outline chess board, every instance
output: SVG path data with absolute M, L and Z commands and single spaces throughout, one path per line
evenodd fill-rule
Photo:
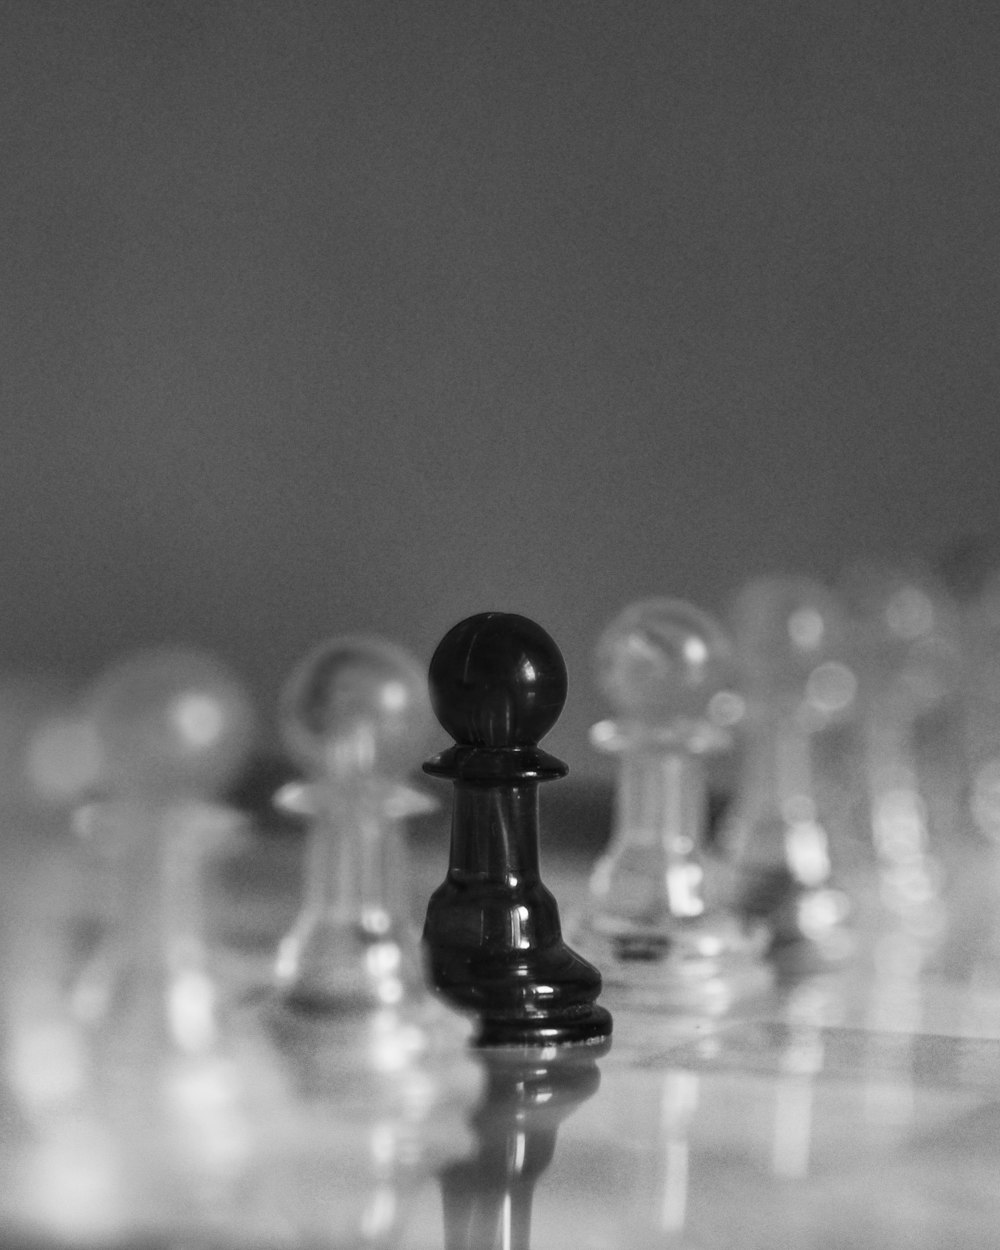
M 126 657 L 98 680 L 76 714 L 39 723 L 72 728 L 70 759 L 94 767 L 56 803 L 9 788 L 3 808 L 0 1226 L 5 1244 L 275 1249 L 294 1246 L 475 1250 L 701 1247 L 994 1246 L 1000 1206 L 994 1183 L 1000 1061 L 999 865 L 990 807 L 971 806 L 946 719 L 918 738 L 918 717 L 939 704 L 936 666 L 880 667 L 852 740 L 835 732 L 858 684 L 845 666 L 814 654 L 825 625 L 814 586 L 764 596 L 800 653 L 761 666 L 774 688 L 733 696 L 726 639 L 703 614 L 670 600 L 637 605 L 608 636 L 608 690 L 617 718 L 595 726 L 595 745 L 618 756 L 615 778 L 584 777 L 548 788 L 539 823 L 537 782 L 562 778 L 566 765 L 539 747 L 566 698 L 565 666 L 553 641 L 527 618 L 493 613 L 469 618 L 449 632 L 431 663 L 427 708 L 421 666 L 383 641 L 335 638 L 308 655 L 287 684 L 279 716 L 286 749 L 255 775 L 246 695 L 213 660 L 181 650 Z M 728 747 L 735 704 L 748 725 L 736 789 L 715 803 L 702 757 Z M 432 708 L 453 744 L 423 765 L 430 778 L 413 785 L 414 743 Z M 991 783 L 996 741 L 990 719 L 967 762 L 975 778 Z M 64 778 L 65 752 L 54 753 L 48 775 Z
M 443 1198 L 442 1167 L 430 1170 L 401 1196 L 392 1241 L 308 1241 L 308 1245 L 387 1244 L 410 1250 L 465 1246 L 601 1250 L 652 1247 L 894 1247 L 995 1246 L 1000 1204 L 995 1180 L 1000 1143 L 1000 996 L 955 966 L 923 971 L 907 983 L 880 981 L 856 962 L 830 974 L 782 984 L 715 1021 L 637 1010 L 605 993 L 616 1020 L 613 1044 L 597 1061 L 598 1080 L 548 1114 L 543 1102 L 512 1118 L 509 1105 L 478 1121 L 480 1140 L 496 1133 L 505 1148 L 489 1156 L 490 1169 L 464 1174 L 464 1203 Z M 304 841 L 300 830 L 255 828 L 252 822 L 235 832 L 216 862 L 213 948 L 231 982 L 250 992 L 266 982 L 275 942 L 295 912 Z M 37 1174 L 10 1165 L 12 1131 L 7 1124 L 3 1245 L 107 1245 L 85 1227 L 74 1229 L 63 1218 L 80 1194 L 34 1194 L 33 1208 L 56 1216 L 49 1227 L 23 1222 L 17 1185 L 38 1184 Z M 568 917 L 583 896 L 592 850 L 556 835 L 545 852 L 545 876 Z M 432 822 L 413 839 L 412 901 L 415 914 L 444 867 L 446 833 Z M 57 880 L 73 871 L 58 849 L 43 864 L 52 924 L 72 921 L 73 907 L 59 915 Z M 262 1228 L 259 1245 L 292 1244 Z M 151 1244 L 171 1245 L 167 1231 Z M 462 1148 L 475 1152 L 475 1135 Z
M 600 1063 L 601 1085 L 560 1123 L 553 1159 L 534 1187 L 530 1240 L 511 1243 L 498 1227 L 494 1244 L 593 1250 L 675 1246 L 741 1250 L 776 1247 L 991 1247 L 997 1244 L 1000 1198 L 995 1181 L 1000 1149 L 1000 995 L 953 964 L 902 984 L 852 964 L 834 973 L 781 985 L 715 1022 L 632 1010 L 609 990 L 605 998 L 615 1015 L 614 1045 Z M 404 1244 L 415 1248 L 443 1245 L 441 1200 L 432 1184 L 422 1193 Z M 570 909 L 583 888 L 586 868 L 582 856 L 547 855 L 547 874 Z

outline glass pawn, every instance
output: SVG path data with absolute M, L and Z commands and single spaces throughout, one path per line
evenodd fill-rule
M 735 1001 L 762 990 L 770 983 L 770 969 L 762 959 L 763 933 L 745 929 L 736 915 L 711 898 L 705 841 L 708 815 L 707 759 L 731 746 L 733 722 L 741 715 L 742 701 L 734 688 L 735 667 L 731 642 L 719 624 L 707 614 L 680 600 L 661 598 L 634 603 L 613 620 L 599 639 L 596 654 L 599 683 L 616 716 L 594 726 L 591 737 L 596 748 L 615 756 L 618 766 L 615 820 L 610 844 L 592 872 L 587 901 L 574 935 L 583 950 L 601 966 L 611 994 L 644 1008 L 713 1014 L 727 1010 Z
M 278 993 L 288 1005 L 307 1012 L 335 1015 L 399 1005 L 407 996 L 423 997 L 423 974 L 410 922 L 409 880 L 402 824 L 407 817 L 434 810 L 434 800 L 408 784 L 407 774 L 429 730 L 430 713 L 422 671 L 402 649 L 376 639 L 332 639 L 309 654 L 290 677 L 281 700 L 281 727 L 286 746 L 308 779 L 284 786 L 275 797 L 276 806 L 306 819 L 307 833 L 301 908 L 293 925 L 280 944 L 275 970 Z
M 306 776 L 278 792 L 276 804 L 306 819 L 303 897 L 298 917 L 279 946 L 274 972 L 275 994 L 268 1027 L 290 1065 L 298 1108 L 295 1138 L 278 1148 L 267 1184 L 300 1237 L 343 1237 L 343 1244 L 394 1245 L 415 1187 L 472 1143 L 465 1118 L 482 1088 L 482 1073 L 469 1052 L 471 1021 L 441 1002 L 426 986 L 419 940 L 411 922 L 411 882 L 404 835 L 405 818 L 434 808 L 433 800 L 408 784 L 408 773 L 430 725 L 425 675 L 407 652 L 379 638 L 345 637 L 328 640 L 309 653 L 290 676 L 281 697 L 281 728 L 287 748 Z
M 220 796 L 246 762 L 254 739 L 255 717 L 246 689 L 219 661 L 189 648 L 157 648 L 130 654 L 101 675 L 85 697 L 82 710 L 97 750 L 99 797 L 77 811 L 77 826 L 109 884 L 105 928 L 92 961 L 75 988 L 74 1006 L 87 1038 L 93 1118 L 108 1149 L 100 1191 L 107 1233 L 128 1242 L 156 1236 L 171 1242 L 215 1238 L 249 1245 L 262 1216 L 242 1192 L 265 1133 L 279 1120 L 284 1104 L 281 1069 L 262 1034 L 231 1032 L 210 955 L 205 885 L 208 862 L 243 822 Z M 93 1147 L 73 1164 L 81 1175 L 93 1176 Z
M 96 799 L 76 808 L 74 825 L 92 852 L 93 879 L 105 882 L 104 934 L 74 993 L 77 1013 L 118 1049 L 146 1057 L 162 1051 L 194 1052 L 210 1050 L 216 1037 L 216 991 L 207 956 L 204 881 L 206 862 L 222 840 L 241 826 L 241 816 L 220 797 L 250 756 L 257 729 L 254 708 L 243 684 L 216 658 L 191 648 L 161 648 L 136 651 L 107 669 L 84 696 L 82 714 L 93 740 Z
M 949 917 L 949 946 L 962 952 L 962 960 L 954 960 L 949 971 L 964 975 L 968 983 L 969 1015 L 990 1032 L 996 1032 L 1000 1018 L 1000 569 L 992 568 L 975 592 L 962 605 L 962 649 L 960 669 L 960 727 L 963 818 L 971 836 L 965 838 L 961 858 L 951 865 L 949 889 L 952 898 L 961 898 L 961 908 L 952 908 Z
M 912 946 L 923 963 L 945 938 L 945 892 L 948 857 L 962 848 L 958 792 L 960 779 L 949 720 L 949 703 L 956 692 L 960 670 L 957 608 L 947 593 L 927 572 L 876 562 L 853 565 L 844 575 L 841 588 L 850 616 L 856 670 L 859 677 L 859 724 L 861 748 L 861 777 L 866 798 L 866 823 L 875 857 L 878 897 L 875 920 L 883 947 L 891 934 Z M 950 840 L 940 837 L 944 828 L 953 830 Z
M 771 954 L 785 972 L 807 971 L 838 963 L 849 955 L 853 944 L 847 922 L 851 906 L 846 892 L 835 882 L 830 826 L 816 765 L 817 735 L 851 711 L 858 683 L 843 657 L 844 625 L 842 608 L 834 594 L 810 578 L 775 576 L 752 580 L 743 588 L 734 609 L 734 633 L 748 710 L 741 726 L 741 766 L 736 791 L 721 837 L 733 865 L 736 906 L 748 919 L 765 921 L 771 931 Z

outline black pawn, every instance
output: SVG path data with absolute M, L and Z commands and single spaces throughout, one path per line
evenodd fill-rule
M 453 779 L 455 789 L 449 867 L 446 879 L 429 900 L 424 932 L 432 983 L 448 1000 L 479 1018 L 478 1046 L 541 1046 L 572 1043 L 597 1044 L 611 1036 L 611 1014 L 595 1003 L 602 986 L 599 972 L 563 942 L 557 904 L 539 875 L 538 782 L 565 776 L 567 766 L 536 746 L 557 721 L 566 699 L 566 666 L 554 641 L 533 621 L 514 614 L 486 613 L 467 618 L 448 632 L 433 655 L 429 676 L 431 701 L 438 720 L 457 743 L 423 765 L 428 774 Z

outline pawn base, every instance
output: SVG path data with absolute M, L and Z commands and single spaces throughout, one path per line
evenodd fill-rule
M 768 954 L 782 979 L 796 978 L 833 968 L 850 958 L 855 948 L 855 937 L 847 922 L 853 909 L 846 893 L 827 882 L 809 886 L 797 880 L 785 869 L 775 871 L 748 873 L 741 893 L 740 910 L 750 920 L 765 924 L 771 936 Z
M 612 925 L 590 920 L 575 935 L 582 949 L 601 966 L 606 986 L 616 999 L 631 1008 L 715 1016 L 723 1014 L 738 1003 L 767 992 L 774 980 L 773 968 L 764 958 L 767 934 L 761 930 L 744 933 L 736 923 L 722 918 L 700 918 L 673 921 L 664 926 Z
M 480 1048 L 510 1048 L 515 1047 L 533 1050 L 550 1047 L 584 1046 L 605 1049 L 612 1032 L 612 1017 L 606 1009 L 594 1004 L 561 1014 L 540 1018 L 482 1017 L 473 1044 Z
M 441 996 L 455 1007 L 476 1017 L 479 1026 L 473 1043 L 478 1047 L 513 1046 L 534 1048 L 555 1045 L 587 1044 L 608 1039 L 612 1032 L 612 1015 L 595 1001 L 602 985 L 600 973 L 561 940 L 547 947 L 524 952 L 502 952 L 494 954 L 428 947 L 431 981 Z

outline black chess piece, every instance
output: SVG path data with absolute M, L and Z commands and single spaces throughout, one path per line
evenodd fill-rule
M 611 1035 L 611 1014 L 595 1002 L 601 990 L 601 973 L 563 942 L 557 902 L 539 878 L 538 782 L 565 776 L 567 766 L 537 746 L 562 712 L 567 690 L 566 666 L 556 644 L 539 625 L 521 616 L 494 612 L 469 617 L 448 632 L 433 655 L 429 674 L 431 699 L 437 718 L 456 743 L 423 766 L 429 774 L 452 779 L 455 786 L 449 869 L 445 880 L 429 900 L 424 932 L 432 983 L 446 999 L 479 1018 L 478 1046 L 542 1046 L 568 1043 L 601 1044 Z
M 486 1082 L 485 1096 L 470 1120 L 477 1147 L 468 1157 L 452 1162 L 440 1172 L 445 1224 L 445 1250 L 479 1250 L 486 1246 L 502 1246 L 514 1250 L 530 1250 L 532 1203 L 536 1185 L 554 1157 L 559 1127 L 565 1119 L 597 1092 L 600 1084 L 599 1058 L 601 1047 L 573 1047 L 547 1054 L 503 1048 L 482 1051 Z

